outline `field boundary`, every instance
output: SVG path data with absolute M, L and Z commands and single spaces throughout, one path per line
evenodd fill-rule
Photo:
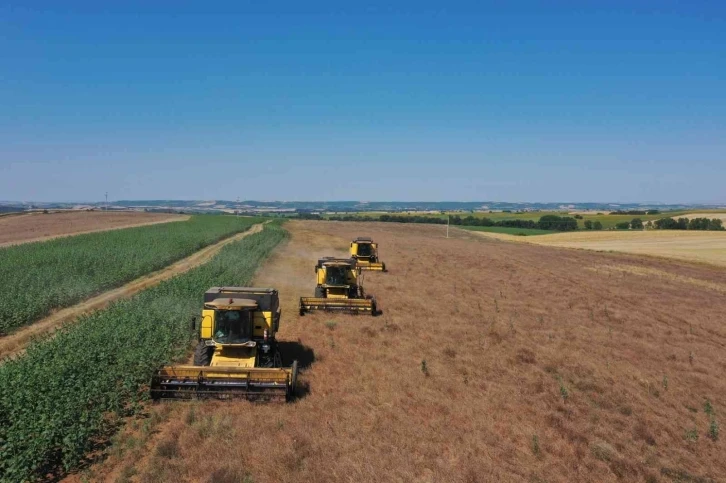
M 112 227 L 80 231 L 62 234 L 44 236 L 0 243 L 0 248 L 20 245 L 28 243 L 41 242 L 55 239 L 87 234 L 94 233 L 112 231 L 131 228 L 135 228 L 160 224 L 189 221 L 192 215 L 176 215 L 167 219 L 117 226 Z M 38 213 L 21 213 L 16 217 L 27 216 L 38 216 Z M 48 216 L 53 214 L 42 214 L 39 216 Z
M 583 232 L 586 234 L 622 235 L 623 239 L 581 240 L 568 240 L 563 238 L 568 235 L 574 237 L 584 233 L 579 232 L 555 233 L 551 235 L 523 237 L 500 233 L 466 230 L 475 236 L 509 242 L 533 244 L 543 247 L 589 251 L 603 253 L 615 253 L 664 260 L 673 260 L 695 264 L 700 264 L 712 267 L 723 267 L 726 263 L 726 259 L 718 254 L 721 250 L 720 246 L 715 247 L 698 246 L 697 242 L 713 243 L 714 239 L 713 235 L 723 237 L 724 246 L 726 246 L 726 235 L 717 235 L 724 232 L 692 230 L 648 230 L 635 232 L 629 231 L 622 232 L 607 230 L 597 232 Z M 651 251 L 646 250 L 648 242 L 653 247 L 672 247 L 669 252 L 665 250 Z M 656 235 L 658 239 L 644 240 L 637 239 L 642 234 Z M 692 246 L 684 243 L 679 246 L 675 242 L 692 242 Z M 643 245 L 634 245 L 633 242 L 641 242 Z M 721 242 L 719 238 L 715 241 Z M 701 240 L 696 239 L 700 236 Z
M 42 319 L 30 325 L 20 328 L 11 334 L 0 339 L 0 359 L 17 356 L 22 353 L 29 342 L 38 337 L 48 336 L 63 325 L 82 315 L 102 309 L 117 300 L 129 298 L 141 291 L 159 284 L 163 281 L 188 271 L 209 261 L 225 247 L 231 243 L 238 241 L 252 234 L 260 232 L 266 222 L 253 225 L 244 232 L 238 233 L 206 247 L 174 263 L 155 272 L 145 275 L 114 289 L 102 293 L 72 306 L 61 309 Z

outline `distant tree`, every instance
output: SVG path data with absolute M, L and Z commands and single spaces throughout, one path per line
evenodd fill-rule
M 491 219 L 486 217 L 482 217 L 479 221 L 480 226 L 494 226 L 494 223 Z
M 579 214 L 575 214 L 574 217 L 576 219 L 583 219 L 583 216 Z
M 592 230 L 593 228 L 593 222 L 590 220 L 585 220 L 584 223 L 584 228 L 588 230 Z
M 646 224 L 645 223 L 646 228 L 651 229 L 653 228 L 653 222 L 649 220 Z
M 593 230 L 602 230 L 603 228 L 603 226 L 601 222 L 599 221 L 595 221 L 593 224 Z
M 652 210 L 648 210 L 646 214 L 649 215 L 656 215 L 660 213 L 660 211 L 656 209 Z
M 630 224 L 632 229 L 637 230 L 641 230 L 644 228 L 643 221 L 639 218 L 634 218 L 631 222 Z
M 567 231 L 572 231 L 577 230 L 578 227 L 577 220 L 571 217 L 562 217 L 555 215 L 545 215 L 539 218 L 537 225 L 538 228 L 546 230 Z
M 681 230 L 723 230 L 722 221 L 719 219 L 697 218 L 689 220 L 686 218 L 680 218 L 676 220 L 672 218 L 664 218 L 655 221 L 654 225 L 656 229 Z
M 676 225 L 677 225 L 676 221 L 672 218 L 660 218 L 662 219 L 655 220 L 654 224 L 656 229 L 675 229 Z
M 706 218 L 694 218 L 689 221 L 688 226 L 688 230 L 707 230 L 710 224 L 710 220 Z
M 630 226 L 630 223 L 628 222 L 618 222 L 620 223 L 616 223 L 615 227 L 619 230 L 628 230 Z
M 647 211 L 639 210 L 618 210 L 610 213 L 612 215 L 645 215 Z

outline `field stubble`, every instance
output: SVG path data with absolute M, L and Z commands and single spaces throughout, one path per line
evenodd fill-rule
M 599 251 L 611 251 L 686 260 L 726 266 L 726 232 L 718 231 L 643 230 L 632 231 L 585 231 L 558 233 L 535 237 L 515 237 L 503 234 L 479 232 L 480 236 L 551 246 Z
M 726 330 L 722 322 L 726 299 L 711 286 L 726 286 L 726 273 L 712 266 L 501 242 L 458 231 L 447 241 L 442 227 L 363 223 L 289 222 L 292 239 L 262 268 L 255 283 L 280 287 L 283 298 L 282 340 L 296 339 L 311 350 L 302 379 L 310 392 L 293 404 L 283 405 L 214 402 L 150 407 L 166 418 L 142 444 L 89 470 L 90 480 L 155 482 L 178 481 L 455 481 L 669 481 L 672 476 L 717 481 L 726 473 L 723 439 L 710 440 L 708 430 L 714 417 L 723 425 Z M 296 316 L 297 296 L 312 292 L 314 258 L 346 248 L 349 238 L 371 234 L 381 245 L 381 256 L 392 271 L 367 276 L 366 286 L 378 299 L 384 314 L 376 318 L 320 314 Z M 637 271 L 602 269 L 614 265 Z M 704 286 L 687 283 L 687 279 L 702 280 Z

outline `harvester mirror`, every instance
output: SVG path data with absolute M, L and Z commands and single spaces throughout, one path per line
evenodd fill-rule
M 196 316 L 192 316 L 191 321 L 191 327 L 192 331 L 196 331 L 197 330 L 197 326 L 196 321 L 197 323 L 197 318 Z

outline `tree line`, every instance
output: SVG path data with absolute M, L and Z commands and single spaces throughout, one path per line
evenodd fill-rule
M 712 219 L 704 218 L 698 218 L 690 219 L 683 217 L 678 219 L 670 218 L 664 218 L 653 221 L 649 221 L 645 223 L 639 218 L 635 218 L 630 222 L 622 222 L 616 223 L 615 228 L 619 230 L 626 230 L 630 229 L 637 230 L 641 230 L 645 228 L 650 228 L 666 230 L 708 230 L 717 231 L 724 230 L 722 220 L 716 218 Z
M 558 231 L 573 231 L 578 229 L 577 219 L 568 216 L 544 215 L 538 221 L 521 219 L 492 220 L 486 217 L 478 218 L 470 215 L 465 217 L 454 215 L 449 218 L 449 224 L 458 226 L 504 227 Z M 619 230 L 641 230 L 645 228 L 687 230 L 724 230 L 722 220 L 718 219 L 698 218 L 691 219 L 685 218 L 665 218 L 645 223 L 639 218 L 635 218 L 630 221 L 617 222 L 614 227 Z M 447 224 L 447 219 L 433 216 L 384 214 L 377 217 L 368 217 L 356 215 L 334 215 L 327 219 L 333 221 L 373 221 L 403 223 Z M 602 222 L 598 220 L 584 220 L 583 225 L 585 230 L 603 230 Z M 304 212 L 298 212 L 298 218 L 309 220 L 325 220 L 321 215 Z
M 610 212 L 610 215 L 655 215 L 660 214 L 660 211 L 656 209 L 650 210 L 626 210 L 628 211 L 621 210 Z
M 670 218 L 665 218 L 657 220 L 652 225 L 657 229 L 684 230 L 703 230 L 720 231 L 724 229 L 722 220 L 717 218 L 712 219 L 704 218 L 694 218 L 689 220 L 688 218 L 683 217 L 678 219 Z
M 521 219 L 495 220 L 484 217 L 480 218 L 471 216 L 463 217 L 456 215 L 450 217 L 448 221 L 451 225 L 460 226 L 505 227 L 528 229 L 536 229 L 558 231 L 577 231 L 578 225 L 575 218 L 565 216 L 549 215 L 542 216 L 538 221 Z M 327 219 L 334 221 L 372 221 L 406 223 L 447 224 L 447 219 L 438 217 L 413 215 L 409 216 L 384 214 L 377 217 L 361 217 L 353 215 L 332 216 Z M 322 219 L 321 215 L 301 214 L 300 217 L 304 219 Z

